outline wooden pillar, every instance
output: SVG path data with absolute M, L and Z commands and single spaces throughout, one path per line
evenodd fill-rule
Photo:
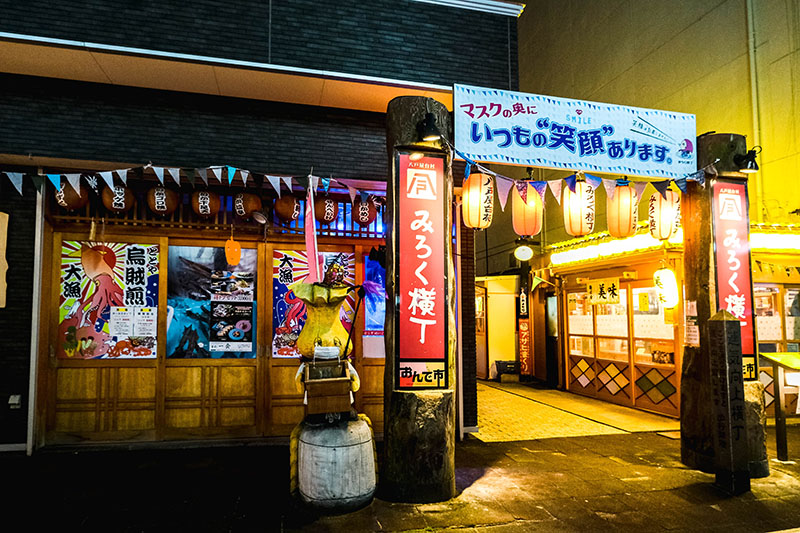
M 390 102 L 387 109 L 387 147 L 390 179 L 387 188 L 387 265 L 386 360 L 384 380 L 384 449 L 383 464 L 380 474 L 380 494 L 384 499 L 411 502 L 445 501 L 455 496 L 455 368 L 456 332 L 454 308 L 455 290 L 450 233 L 453 183 L 450 154 L 441 141 L 421 142 L 418 127 L 428 114 L 432 114 L 437 127 L 446 138 L 453 139 L 451 117 L 444 105 L 432 99 L 421 97 L 397 97 Z M 410 312 L 410 298 L 401 287 L 401 276 L 414 276 L 425 260 L 433 264 L 435 257 L 426 257 L 426 249 L 405 246 L 398 240 L 402 234 L 405 239 L 430 236 L 424 233 L 408 235 L 407 214 L 399 207 L 409 194 L 405 184 L 407 168 L 399 169 L 407 154 L 421 152 L 432 161 L 443 160 L 443 180 L 441 190 L 436 191 L 436 200 L 444 205 L 441 215 L 446 234 L 433 247 L 433 254 L 444 253 L 443 272 L 435 272 L 428 269 L 421 271 L 433 281 L 434 277 L 445 278 L 445 295 L 437 293 L 442 305 L 433 315 L 425 315 L 426 319 L 442 320 L 445 325 L 444 342 L 436 355 L 442 359 L 447 380 L 443 386 L 413 388 L 400 380 L 400 364 L 417 372 L 420 363 L 408 364 L 410 353 L 401 353 L 403 342 L 399 337 Z M 426 246 L 434 241 L 420 242 Z

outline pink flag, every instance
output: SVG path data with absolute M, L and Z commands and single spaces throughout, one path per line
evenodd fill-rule
M 305 215 L 305 238 L 308 266 L 309 272 L 305 282 L 308 283 L 322 282 L 322 274 L 319 262 L 315 222 L 313 187 L 310 179 L 309 181 L 306 200 Z

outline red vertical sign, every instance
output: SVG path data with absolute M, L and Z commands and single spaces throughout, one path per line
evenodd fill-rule
M 743 361 L 745 378 L 755 379 L 755 345 L 749 237 L 749 219 L 746 182 L 717 180 L 713 185 L 713 217 L 716 267 L 717 307 L 728 311 L 740 320 Z
M 398 154 L 396 202 L 397 216 L 396 241 L 397 333 L 398 389 L 447 388 L 447 296 L 445 252 L 448 235 L 445 225 L 444 157 L 428 156 L 412 161 L 407 154 Z

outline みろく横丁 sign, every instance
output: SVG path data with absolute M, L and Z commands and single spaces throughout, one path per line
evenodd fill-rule
M 696 120 L 694 115 L 679 113 L 461 85 L 454 85 L 455 148 L 465 156 L 476 161 L 617 174 L 679 178 L 696 171 L 697 161 L 695 146 Z

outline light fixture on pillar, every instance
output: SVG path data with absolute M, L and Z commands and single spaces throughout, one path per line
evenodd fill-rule
M 564 223 L 566 232 L 575 237 L 586 235 L 592 232 L 594 228 L 595 204 L 595 197 L 594 190 L 586 181 L 575 181 L 574 193 L 568 186 L 562 189 L 562 199 L 561 203 L 563 211 Z
M 521 238 L 515 241 L 516 247 L 514 250 L 514 257 L 520 261 L 528 261 L 533 257 L 534 253 L 530 242 L 525 239 Z
M 419 136 L 422 141 L 429 142 L 437 141 L 441 139 L 441 133 L 436 125 L 436 120 L 433 113 L 428 112 L 423 120 L 418 127 Z
M 608 196 L 607 201 L 607 222 L 609 234 L 616 238 L 624 238 L 634 235 L 636 231 L 638 198 L 635 187 L 631 186 L 627 179 L 618 179 L 613 194 Z
M 761 146 L 755 146 L 754 148 L 749 150 L 746 154 L 735 154 L 733 157 L 734 164 L 738 166 L 740 172 L 745 173 L 756 173 L 759 169 L 756 160 L 757 154 L 761 152 Z
M 679 298 L 679 294 L 677 282 L 674 272 L 662 264 L 662 267 L 654 273 L 653 281 L 657 291 L 659 302 L 666 308 L 673 308 L 678 304 Z
M 464 182 L 462 188 L 462 216 L 465 226 L 475 229 L 483 229 L 488 227 L 492 221 L 494 196 L 494 183 L 491 175 L 476 172 L 471 174 Z
M 667 240 L 675 233 L 679 225 L 680 215 L 680 195 L 675 191 L 671 190 L 667 190 L 664 196 L 658 192 L 651 195 L 649 206 L 649 226 L 651 235 L 655 238 L 661 240 Z
M 425 154 L 422 152 L 411 152 L 409 155 L 409 160 L 413 161 L 417 161 L 423 158 Z

